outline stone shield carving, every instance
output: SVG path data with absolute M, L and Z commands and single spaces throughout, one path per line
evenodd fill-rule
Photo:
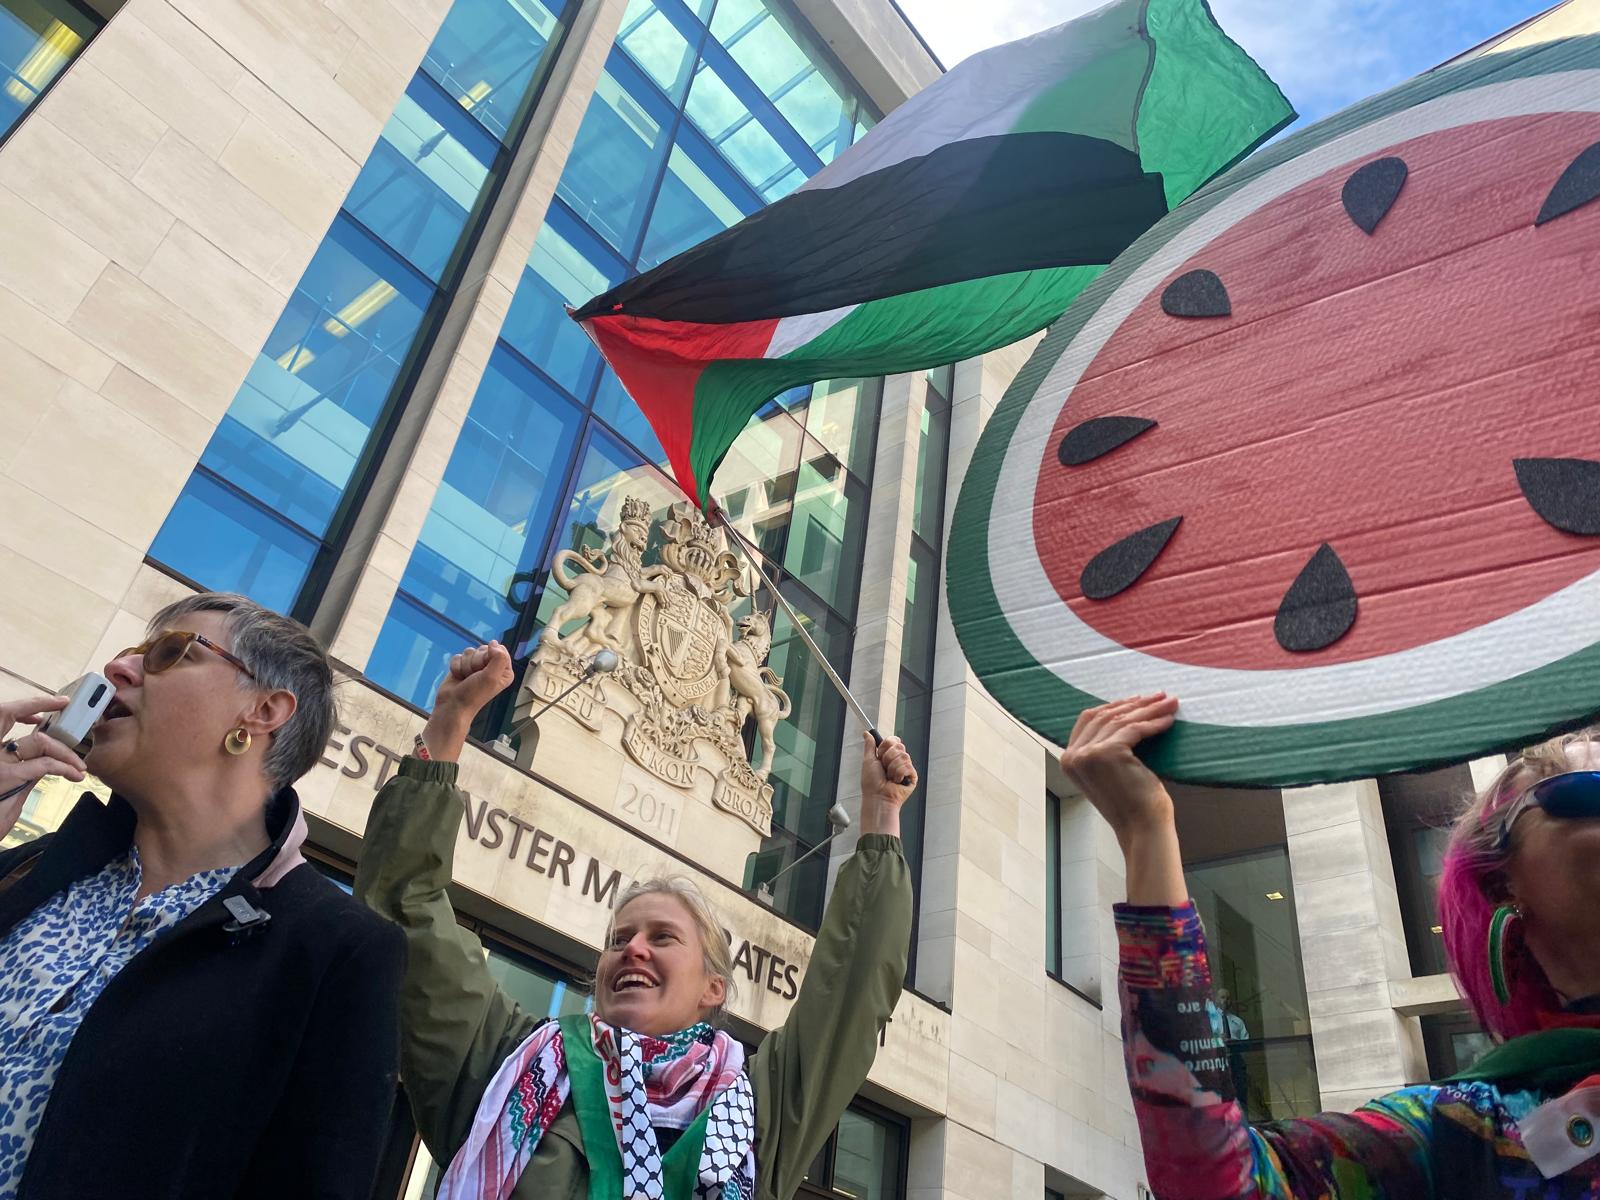
M 706 784 L 712 804 L 739 817 L 764 836 L 770 834 L 773 788 L 767 781 L 776 748 L 776 726 L 791 710 L 779 678 L 765 664 L 772 640 L 768 617 L 757 609 L 735 622 L 729 609 L 748 594 L 738 560 L 696 507 L 682 502 L 652 528 L 648 503 L 628 496 L 604 549 L 564 550 L 557 554 L 552 573 L 569 594 L 543 631 L 519 699 L 517 716 L 524 717 L 578 682 L 590 657 L 601 648 L 613 650 L 621 661 L 616 671 L 584 682 L 559 702 L 560 709 L 599 737 L 612 737 L 635 763 L 665 783 L 691 792 Z M 745 725 L 753 721 L 760 751 L 758 767 L 751 764 L 742 739 Z M 659 562 L 645 563 L 646 546 L 659 541 Z
M 718 686 L 719 653 L 727 641 L 727 611 L 712 599 L 697 595 L 680 576 L 667 578 L 663 592 L 642 594 L 637 605 L 636 638 L 645 663 L 668 700 L 679 708 L 708 704 Z

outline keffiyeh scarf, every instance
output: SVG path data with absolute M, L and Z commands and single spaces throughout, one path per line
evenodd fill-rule
M 507 1200 L 545 1133 L 570 1096 L 577 1113 L 592 1176 L 617 1176 L 619 1200 L 752 1200 L 755 1194 L 754 1103 L 741 1044 L 703 1022 L 662 1039 L 611 1026 L 589 1015 L 542 1022 L 501 1066 L 485 1090 L 468 1135 L 439 1185 L 437 1200 Z M 655 1135 L 658 1127 L 683 1131 L 671 1150 L 663 1157 Z

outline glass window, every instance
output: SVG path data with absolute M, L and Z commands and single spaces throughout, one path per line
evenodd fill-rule
M 488 175 L 497 144 L 486 138 L 478 128 L 449 108 L 433 84 L 420 76 L 413 79 L 354 184 L 343 208 L 436 283 L 441 279 Z
M 422 67 L 465 111 L 503 142 L 534 80 L 565 3 L 538 0 L 455 0 L 425 57 Z
M 1172 784 L 1186 879 L 1207 933 L 1219 1033 L 1226 1041 L 1236 1091 L 1251 1121 L 1273 1120 L 1316 1111 L 1319 1101 L 1295 905 L 1281 797 L 1276 791 L 1207 788 Z
M 592 996 L 573 986 L 573 982 L 560 973 L 536 960 L 490 941 L 486 943 L 486 956 L 489 972 L 501 989 L 526 1013 L 542 1017 L 557 1017 L 590 1011 L 593 1006 Z
M 382 413 L 432 294 L 425 285 L 354 224 L 339 218 L 316 253 L 201 462 L 245 492 L 317 534 L 324 532 Z
M 1045 960 L 1047 972 L 1059 978 L 1062 973 L 1061 913 L 1060 883 L 1061 869 L 1061 800 L 1055 793 L 1047 791 L 1045 810 L 1046 833 L 1045 894 L 1046 933 L 1045 938 Z
M 730 172 L 717 154 L 702 145 L 698 136 L 686 129 L 670 153 L 666 172 L 640 254 L 639 269 L 645 271 L 733 225 L 762 206 L 759 198 Z
M 891 1200 L 898 1195 L 898 1139 L 901 1131 L 885 1122 L 878 1121 L 852 1110 L 847 1110 L 838 1127 L 837 1148 L 832 1185 L 834 1190 L 862 1200 Z
M 938 561 L 936 553 L 918 538 L 912 538 L 906 574 L 906 597 L 902 635 L 901 665 L 920 680 L 931 684 L 934 658 L 934 645 L 938 612 Z
M 802 418 L 807 433 L 841 460 L 845 467 L 858 478 L 867 479 L 872 475 L 882 388 L 881 380 L 844 379 L 819 382 L 810 389 Z
M 424 336 L 424 322 L 442 311 L 440 288 L 502 154 L 498 139 L 528 94 L 564 4 L 541 0 L 457 0 L 393 113 L 205 452 L 151 550 L 160 560 L 208 588 L 246 591 L 260 602 L 290 611 L 300 605 L 311 568 L 335 530 L 335 519 L 359 470 L 370 470 L 374 443 L 393 416 L 405 371 Z M 499 474 L 502 507 L 514 504 L 510 465 Z M 466 582 L 438 570 L 438 586 L 455 583 L 481 603 Z
M 574 213 L 624 256 L 632 257 L 640 230 L 648 213 L 651 189 L 667 151 L 674 111 L 623 53 L 613 50 L 591 100 L 556 191 Z
M 943 546 L 943 502 L 948 453 L 950 403 L 948 390 L 948 375 L 949 367 L 930 372 L 921 424 L 913 514 L 913 531 L 932 546 Z M 947 377 L 936 379 L 941 372 Z
M 743 429 L 731 448 L 716 476 L 716 486 L 721 495 L 720 503 L 730 519 L 769 561 L 777 560 L 783 551 L 793 513 L 800 462 L 805 439 L 800 425 L 777 404 L 769 404 Z
M 1464 1012 L 1428 1015 L 1419 1019 L 1427 1060 L 1430 1079 L 1439 1080 L 1469 1069 L 1495 1045 L 1492 1037 L 1481 1029 L 1470 1014 Z
M 59 76 L 100 28 L 100 22 L 66 0 L 0 0 L 0 141 L 5 137 L 42 93 Z
M 477 404 L 379 641 L 368 669 L 393 689 L 424 704 L 458 639 L 510 632 L 519 659 L 566 596 L 547 574 L 554 550 L 605 545 L 624 496 L 640 495 L 661 515 L 682 495 L 657 466 L 665 459 L 653 430 L 566 310 L 711 236 L 803 181 L 863 127 L 862 101 L 836 78 L 822 46 L 808 47 L 760 0 L 631 0 L 500 334 L 500 353 L 545 385 L 545 401 L 565 400 L 576 417 L 542 433 L 551 465 L 543 468 L 498 426 L 514 416 Z M 848 663 L 882 382 L 843 381 L 798 389 L 764 408 L 740 435 L 717 476 L 718 501 L 773 571 L 840 667 Z M 795 714 L 781 725 L 773 775 L 778 829 L 750 870 L 764 877 L 807 851 L 826 830 L 825 814 L 836 788 L 845 709 L 779 614 L 769 664 L 784 680 Z M 463 0 L 463 13 L 437 41 L 426 69 L 454 99 L 466 96 L 464 58 L 488 45 L 488 0 Z M 811 923 L 820 915 L 827 858 L 820 854 L 780 883 L 779 907 Z M 907 720 L 927 722 L 925 689 Z M 572 480 L 559 500 L 547 504 L 558 475 Z M 481 387 L 496 392 L 502 385 L 492 369 Z
M 845 471 L 837 458 L 808 438 L 799 468 L 790 530 L 784 560 L 787 570 L 837 611 L 854 613 L 866 522 L 859 515 L 867 506 L 866 487 Z
M 451 657 L 477 638 L 418 603 L 401 590 L 392 604 L 366 668 L 367 677 L 420 708 L 430 709 Z
M 680 103 L 689 83 L 703 31 L 697 23 L 680 16 L 681 23 L 690 28 L 693 45 L 676 23 L 651 0 L 632 0 L 615 41 L 672 103 Z M 715 0 L 699 0 L 699 7 L 708 11 Z
M 594 401 L 594 412 L 646 459 L 666 469 L 666 455 L 643 412 L 628 394 L 609 366 L 601 366 L 601 379 Z
M 1464 763 L 1436 771 L 1381 777 L 1378 782 L 1400 907 L 1413 975 L 1445 974 L 1448 970 L 1438 910 L 1438 883 L 1453 817 L 1473 791 L 1470 769 Z
M 783 826 L 813 844 L 828 832 L 825 815 L 837 785 L 844 720 L 843 701 L 792 626 L 787 614 L 780 608 L 772 612 L 773 643 L 768 661 L 791 701 L 792 715 L 777 726 L 775 762 L 771 781 L 774 785 L 774 824 Z M 775 581 L 804 624 L 809 635 L 841 676 L 847 676 L 853 640 L 851 627 L 790 581 L 780 578 Z M 770 597 L 756 596 L 764 610 L 773 605 Z M 736 621 L 748 605 L 748 601 L 733 610 Z
M 403 577 L 401 587 L 367 669 L 370 678 L 421 705 L 430 700 L 449 656 L 464 642 L 509 638 L 533 591 L 534 573 L 581 426 L 581 410 L 500 346 L 493 354 Z
M 566 307 L 580 305 L 620 281 L 624 273 L 622 262 L 604 248 L 596 237 L 557 203 L 550 210 L 537 238 L 499 335 L 531 363 L 573 395 L 587 395 L 601 358 L 581 327 L 567 316 Z
M 287 611 L 298 594 L 316 554 L 319 543 L 216 480 L 206 470 L 197 470 L 190 478 L 149 550 L 152 557 L 208 589 L 238 591 L 275 610 Z
M 845 1111 L 838 1125 L 806 1172 L 802 1194 L 840 1200 L 897 1200 L 904 1195 L 905 1175 L 906 1128 L 903 1122 L 857 1102 Z

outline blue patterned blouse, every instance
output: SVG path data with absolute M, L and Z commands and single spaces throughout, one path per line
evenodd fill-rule
M 15 1199 L 31 1146 L 61 1063 L 83 1018 L 117 973 L 164 930 L 177 924 L 225 886 L 239 868 L 209 870 L 134 902 L 142 873 L 136 848 L 54 896 L 0 940 L 0 1200 Z

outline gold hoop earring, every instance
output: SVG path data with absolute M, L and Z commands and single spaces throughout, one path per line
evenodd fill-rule
M 252 743 L 252 737 L 248 730 L 241 726 L 226 735 L 223 745 L 229 755 L 238 756 L 248 751 Z

